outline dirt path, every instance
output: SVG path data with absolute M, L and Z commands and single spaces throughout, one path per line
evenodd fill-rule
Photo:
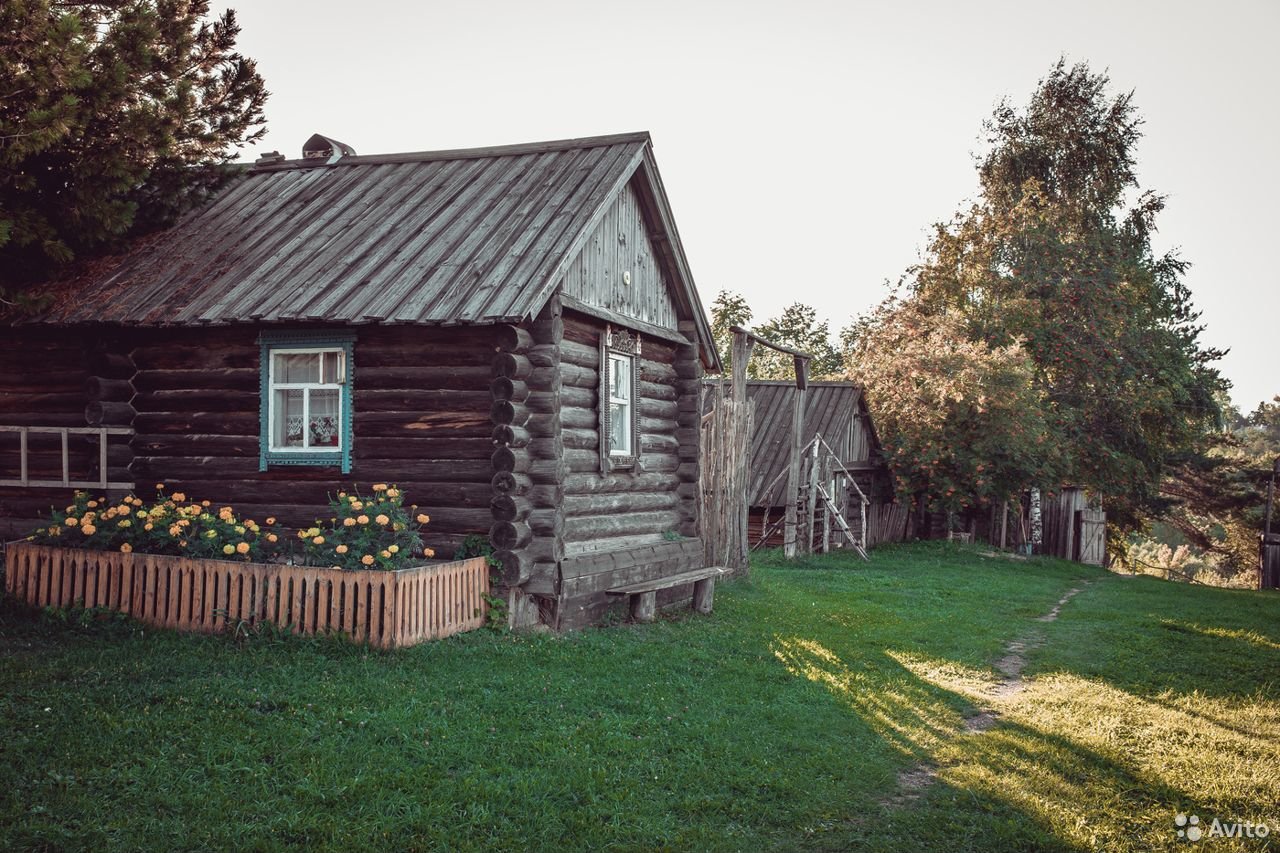
M 1022 673 L 1026 666 L 1028 653 L 1044 644 L 1043 631 L 1033 628 L 1018 639 L 1007 644 L 1003 656 L 995 663 L 995 668 L 1003 677 L 984 692 L 993 699 L 1005 699 L 1017 695 L 1025 689 Z M 898 791 L 881 801 L 882 805 L 893 808 L 904 806 L 918 799 L 936 779 L 937 768 L 929 762 L 920 762 L 898 773 Z M 984 733 L 999 723 L 1000 715 L 996 709 L 985 705 L 965 719 L 965 733 L 975 735 Z M 1049 611 L 1034 621 L 1048 624 L 1057 620 L 1064 606 L 1094 581 L 1085 581 L 1067 591 Z

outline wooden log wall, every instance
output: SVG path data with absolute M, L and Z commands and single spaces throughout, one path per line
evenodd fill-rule
M 637 469 L 602 473 L 599 468 L 598 391 L 599 338 L 606 331 L 604 322 L 569 312 L 564 319 L 563 364 L 560 409 L 565 451 L 565 544 L 569 555 L 619 548 L 619 537 L 639 537 L 657 541 L 667 532 L 696 537 L 697 501 L 697 377 L 679 375 L 693 372 L 677 363 L 677 346 L 648 336 L 642 339 L 642 353 L 637 362 L 637 397 L 640 459 Z
M 95 332 L 28 327 L 6 328 L 4 346 L 0 348 L 0 425 L 82 427 L 92 423 L 86 416 L 114 425 L 129 425 L 134 367 L 122 343 L 111 336 Z M 66 506 L 74 489 L 0 487 L 0 540 L 27 534 L 55 506 Z M 34 434 L 28 437 L 28 474 L 31 479 L 62 479 L 61 440 L 59 436 Z M 68 438 L 69 472 L 71 480 L 99 479 L 98 437 L 74 435 Z M 0 479 L 18 479 L 20 466 L 18 433 L 0 433 Z M 128 481 L 131 456 L 125 438 L 116 438 L 108 443 L 109 480 Z
M 487 534 L 491 523 L 492 429 L 489 414 L 495 328 L 358 327 L 351 372 L 354 400 L 354 439 L 352 472 L 344 475 L 335 467 L 278 466 L 259 472 L 260 389 L 258 328 L 155 330 L 144 334 L 131 354 L 137 366 L 132 470 L 141 490 L 161 482 L 192 497 L 233 505 L 245 517 L 260 519 L 273 515 L 288 526 L 303 526 L 328 516 L 328 495 L 351 483 L 366 491 L 376 482 L 398 483 L 408 501 L 432 517 L 424 536 L 440 557 L 450 557 L 467 534 Z

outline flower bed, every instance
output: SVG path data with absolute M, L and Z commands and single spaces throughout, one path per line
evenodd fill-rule
M 421 530 L 430 517 L 405 510 L 402 494 L 395 485 L 375 484 L 369 496 L 341 490 L 330 502 L 331 517 L 290 537 L 270 517 L 261 525 L 251 519 L 240 519 L 231 506 L 213 507 L 209 501 L 190 500 L 180 491 L 166 496 L 164 484 L 157 484 L 157 497 L 149 502 L 133 495 L 110 500 L 80 491 L 63 511 L 52 511 L 49 522 L 23 541 L 5 548 L 7 591 L 34 606 L 105 608 L 116 610 L 153 625 L 185 631 L 214 632 L 271 623 L 302 634 L 345 633 L 358 641 L 386 648 L 404 646 L 479 627 L 485 624 L 489 561 L 482 557 L 424 566 L 412 563 L 435 554 L 422 543 Z
M 23 541 L 9 544 L 5 551 L 6 592 L 34 606 L 110 608 L 152 625 L 192 632 L 216 632 L 270 622 L 301 634 L 345 633 L 358 641 L 385 648 L 402 647 L 484 626 L 489 566 L 484 557 L 390 571 L 345 571 L 340 569 L 232 561 L 123 551 L 107 551 L 48 546 Z

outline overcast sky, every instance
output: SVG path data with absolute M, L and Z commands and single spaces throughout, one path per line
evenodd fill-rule
M 239 46 L 258 63 L 270 90 L 268 136 L 244 156 L 274 149 L 294 158 L 314 131 L 340 139 L 364 154 L 466 147 L 648 130 L 700 293 L 706 305 L 724 288 L 745 294 L 760 323 L 794 300 L 810 303 L 835 331 L 878 302 L 907 267 L 919 259 L 931 223 L 946 219 L 977 191 L 974 163 L 982 121 L 1002 97 L 1021 105 L 1060 55 L 1109 71 L 1115 91 L 1133 89 L 1146 134 L 1137 151 L 1140 183 L 1170 197 L 1156 240 L 1157 250 L 1176 248 L 1193 264 L 1187 280 L 1207 327 L 1204 343 L 1233 350 L 1220 367 L 1234 383 L 1233 398 L 1246 412 L 1280 392 L 1280 266 L 1273 262 L 1279 188 L 1280 2 L 992 2 L 877 3 L 776 0 L 772 2 L 505 0 L 435 2 L 214 0 L 213 9 L 236 8 L 243 29 Z

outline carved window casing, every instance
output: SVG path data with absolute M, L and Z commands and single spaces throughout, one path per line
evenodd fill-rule
M 635 470 L 638 466 L 640 451 L 638 404 L 638 364 L 641 353 L 641 341 L 638 334 L 609 325 L 601 338 L 599 367 L 600 373 L 599 407 L 600 425 L 600 453 L 602 474 L 617 470 Z

